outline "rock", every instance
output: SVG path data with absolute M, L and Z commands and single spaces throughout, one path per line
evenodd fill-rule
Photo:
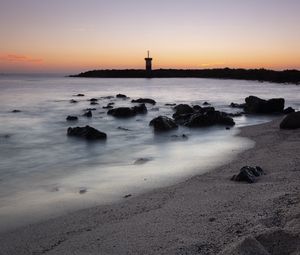
M 235 113 L 227 113 L 228 116 L 233 117 L 239 117 L 243 115 L 245 113 L 243 112 L 239 112 Z
M 125 118 L 132 117 L 136 115 L 135 110 L 134 112 L 131 108 L 127 107 L 121 107 L 113 109 L 112 109 L 107 112 L 108 115 L 111 115 L 115 117 L 121 118 Z
M 77 121 L 78 119 L 78 117 L 76 116 L 69 116 L 71 115 L 67 116 L 66 120 L 69 121 Z
M 295 129 L 300 128 L 300 111 L 292 113 L 291 113 L 286 116 L 282 121 L 280 124 L 280 128 L 283 129 Z
M 103 96 L 99 98 L 103 99 L 111 99 L 115 97 L 113 96 Z
M 111 106 L 115 104 L 114 102 L 111 102 L 106 105 Z
M 93 102 L 97 102 L 99 100 L 95 98 L 92 98 L 87 101 Z
M 264 171 L 259 166 L 253 167 L 249 166 L 245 166 L 240 169 L 240 173 L 238 175 L 234 175 L 231 179 L 231 180 L 236 181 L 243 182 L 254 183 L 257 179 L 258 176 L 264 175 Z
M 199 113 L 193 114 L 190 118 L 185 124 L 186 126 L 191 127 L 202 127 L 214 125 L 224 125 L 231 126 L 235 125 L 235 123 L 232 118 L 227 115 L 226 113 L 218 111 L 207 111 L 209 112 Z
M 167 131 L 169 130 L 178 128 L 177 124 L 171 119 L 165 116 L 160 116 L 155 118 L 148 124 L 151 126 L 153 126 L 155 131 Z
M 91 105 L 98 105 L 100 104 L 95 101 L 91 101 L 90 104 Z
M 72 99 L 68 102 L 73 103 L 78 103 L 78 101 L 73 99 Z
M 213 107 L 204 107 L 200 110 L 203 112 L 215 112 L 215 108 Z
M 82 94 L 78 94 L 75 96 L 80 97 L 84 97 L 86 95 Z
M 132 107 L 133 108 L 125 107 L 121 107 L 109 110 L 107 113 L 109 115 L 111 115 L 115 117 L 124 118 L 132 117 L 138 114 L 143 114 L 147 113 L 147 109 L 145 105 L 146 104 L 140 104 L 140 105 Z
M 165 106 L 176 106 L 176 103 L 166 103 Z
M 190 105 L 186 104 L 180 104 L 174 107 L 175 113 L 174 112 L 173 117 L 175 117 L 183 114 L 187 114 L 194 113 L 194 110 Z
M 94 111 L 98 109 L 95 108 L 87 108 L 83 111 Z
M 122 127 L 119 126 L 118 129 L 121 130 L 126 131 L 130 131 L 132 130 Z
M 86 127 L 73 127 L 75 128 L 70 127 L 68 128 L 67 133 L 68 136 L 73 136 L 83 138 L 87 140 L 105 140 L 107 137 L 108 136 L 104 133 L 94 128 L 89 126 L 84 126 Z
M 87 189 L 86 188 L 82 188 L 79 190 L 79 194 L 83 194 L 87 192 Z
M 145 105 L 146 104 L 140 104 L 140 105 L 132 107 L 131 109 L 137 114 L 143 114 L 147 113 L 147 109 Z
M 18 113 L 22 111 L 20 110 L 18 110 L 16 109 L 11 112 L 13 113 Z
M 203 104 L 204 105 L 209 105 L 211 104 L 205 101 Z
M 244 103 L 245 104 L 240 104 L 234 103 L 233 102 L 229 105 L 233 108 L 243 108 L 247 105 Z
M 202 107 L 198 105 L 194 105 L 193 108 L 194 111 L 202 111 Z
M 287 107 L 289 108 L 284 109 L 283 113 L 286 114 L 294 113 L 295 111 L 296 110 L 291 107 Z
M 270 113 L 283 112 L 284 108 L 285 100 L 282 98 L 274 98 L 269 100 L 265 100 L 254 96 L 250 96 L 245 99 L 246 104 L 244 110 L 248 113 Z
M 87 111 L 87 112 L 82 115 L 89 118 L 92 117 L 92 112 L 91 111 Z
M 130 102 L 135 103 L 146 103 L 154 105 L 156 104 L 156 101 L 152 99 L 146 98 L 140 98 L 136 100 L 133 100 Z
M 122 94 L 118 94 L 117 93 L 116 98 L 124 98 L 124 99 L 128 98 L 126 95 Z
M 108 106 L 104 106 L 101 108 L 106 109 L 113 109 L 113 106 L 111 105 L 106 105 Z
M 132 194 L 128 194 L 124 196 L 122 197 L 124 198 L 128 198 L 132 196 Z

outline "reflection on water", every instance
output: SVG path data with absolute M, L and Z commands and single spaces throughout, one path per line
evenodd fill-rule
M 201 104 L 206 100 L 218 109 L 229 112 L 235 110 L 228 107 L 231 102 L 242 102 L 244 98 L 250 94 L 266 97 L 284 96 L 292 107 L 299 108 L 296 96 L 300 87 L 290 85 L 284 86 L 242 81 L 194 79 L 103 79 L 33 78 L 29 80 L 18 78 L 1 78 L 0 82 L 0 228 L 4 230 L 18 225 L 93 205 L 115 201 L 130 193 L 134 195 L 152 188 L 164 186 L 189 177 L 194 174 L 202 173 L 216 166 L 229 161 L 239 151 L 253 146 L 252 142 L 235 136 L 238 132 L 238 127 L 270 121 L 275 116 L 243 117 L 234 118 L 238 126 L 228 131 L 221 127 L 217 127 L 191 130 L 182 127 L 175 131 L 158 135 L 153 133 L 148 124 L 151 119 L 159 115 L 171 116 L 173 112 L 171 106 L 165 106 L 165 103 L 182 103 Z M 131 106 L 130 100 L 116 99 L 100 99 L 99 105 L 91 106 L 87 98 L 115 95 L 120 92 L 131 97 L 152 97 L 159 103 L 153 107 L 148 104 L 148 114 L 120 120 L 107 115 L 102 107 L 113 101 L 116 106 Z M 79 126 L 90 125 L 108 134 L 107 142 L 87 142 L 65 136 L 68 126 Z M 88 107 L 98 108 L 93 113 L 93 118 L 89 119 L 81 116 Z M 64 120 L 68 114 L 79 116 L 79 121 L 75 123 L 68 123 Z M 79 102 L 73 105 L 69 101 L 73 94 L 84 93 L 86 97 L 76 98 Z M 21 109 L 20 113 L 12 113 L 12 109 Z M 181 134 L 186 134 L 189 139 L 183 139 Z

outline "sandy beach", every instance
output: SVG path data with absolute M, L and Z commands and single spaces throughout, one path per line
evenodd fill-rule
M 165 188 L 158 189 L 142 195 L 125 198 L 123 202 L 107 206 L 101 206 L 80 211 L 54 219 L 20 228 L 0 235 L 0 254 L 156 254 L 300 254 L 300 130 L 279 130 L 280 119 L 269 123 L 241 128 L 240 136 L 247 137 L 256 142 L 255 147 L 240 154 L 228 164 L 202 175 L 197 176 L 175 185 Z M 265 171 L 266 175 L 261 176 L 257 182 L 253 184 L 234 182 L 229 179 L 245 165 L 260 166 Z

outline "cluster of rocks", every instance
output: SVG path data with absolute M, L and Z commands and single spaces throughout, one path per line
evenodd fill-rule
M 193 128 L 194 127 L 203 127 L 215 125 L 221 125 L 232 126 L 236 124 L 231 117 L 226 112 L 216 111 L 214 107 L 202 107 L 198 105 L 193 106 L 193 107 L 187 104 L 180 104 L 174 107 L 175 112 L 173 115 L 173 119 L 169 118 L 165 116 L 160 116 L 154 119 L 150 122 L 150 126 L 153 126 L 155 131 L 165 131 L 177 128 L 179 124 L 181 125 Z
M 264 172 L 262 168 L 258 166 L 254 167 L 249 166 L 245 166 L 241 168 L 239 174 L 235 175 L 231 178 L 231 180 L 241 182 L 253 183 L 256 182 L 257 178 L 262 175 L 264 175 Z

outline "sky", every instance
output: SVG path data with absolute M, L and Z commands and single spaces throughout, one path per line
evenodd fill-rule
M 23 73 L 30 72 L 75 73 L 88 70 L 119 68 L 144 68 L 144 58 L 148 49 L 153 59 L 153 68 L 215 68 L 219 67 L 244 68 L 266 68 L 279 70 L 288 69 L 300 69 L 300 0 L 133 0 L 0 0 L 0 73 Z

